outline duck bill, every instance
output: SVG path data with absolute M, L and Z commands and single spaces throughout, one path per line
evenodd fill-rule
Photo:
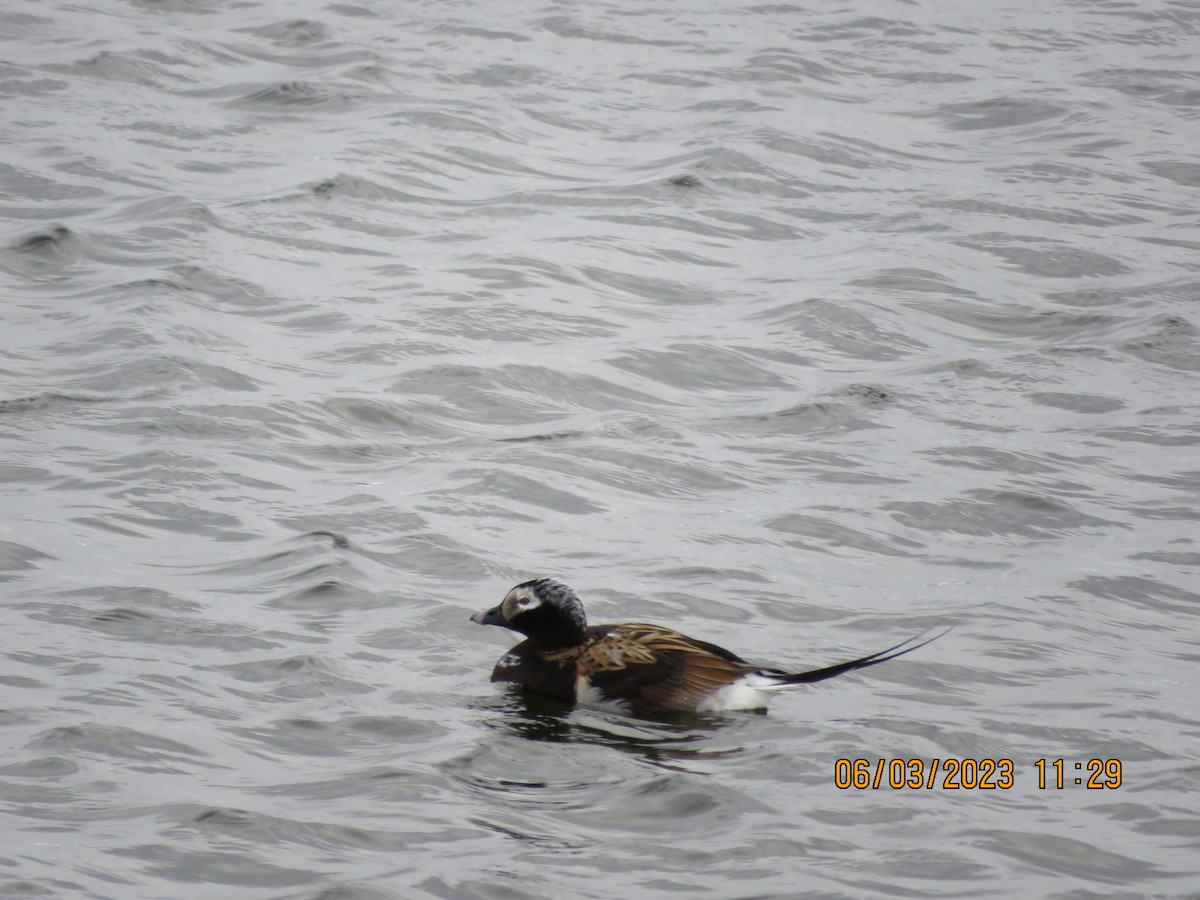
M 507 627 L 508 623 L 501 614 L 499 606 L 486 611 L 481 611 L 476 613 L 470 617 L 472 622 L 483 625 L 493 625 Z

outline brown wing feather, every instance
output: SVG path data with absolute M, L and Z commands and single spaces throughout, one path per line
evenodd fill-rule
M 628 701 L 636 715 L 662 711 L 692 711 L 709 694 L 755 668 L 722 648 L 690 638 L 676 631 L 650 624 L 636 623 L 614 627 L 589 639 L 576 658 L 577 672 L 608 697 Z

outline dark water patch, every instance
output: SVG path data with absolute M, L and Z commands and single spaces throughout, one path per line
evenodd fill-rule
M 658 277 L 636 276 L 624 272 L 582 265 L 578 271 L 584 282 L 593 289 L 597 289 L 617 302 L 674 306 L 704 305 L 718 302 L 721 298 L 710 289 L 702 284 L 669 281 Z M 666 225 L 665 220 L 653 219 L 648 224 L 657 226 Z M 626 225 L 642 224 L 634 221 L 622 221 Z
M 1200 427 L 1189 422 L 1168 422 L 1151 425 L 1136 425 L 1101 429 L 1096 432 L 1097 436 L 1110 441 L 1168 447 L 1188 447 L 1200 444 Z M 1154 477 L 1148 473 L 1131 476 L 1138 479 L 1150 480 Z
M 657 451 L 650 442 L 640 449 L 634 444 L 626 449 L 593 443 L 589 446 L 564 448 L 563 452 L 523 454 L 513 462 L 526 474 L 522 478 L 532 478 L 538 472 L 555 472 L 561 477 L 557 481 L 564 486 L 590 483 L 637 497 L 696 497 L 711 491 L 729 491 L 745 483 L 734 466 L 715 467 L 698 451 L 674 448 L 669 452 Z M 575 511 L 586 512 L 595 510 L 585 506 L 574 506 Z M 572 493 L 580 493 L 579 487 Z
M 518 523 L 534 527 L 542 522 L 542 517 L 537 509 L 524 512 L 516 510 L 506 496 L 500 496 L 493 500 L 465 497 L 459 492 L 451 491 L 441 495 L 433 494 L 429 497 L 433 503 L 432 509 L 440 515 L 460 518 L 482 524 L 491 522 L 502 529 L 506 522 L 510 525 Z M 425 560 L 431 559 L 425 554 L 420 554 Z M 467 559 L 465 555 L 460 561 L 466 563 Z M 390 556 L 389 559 L 400 560 Z
M 434 110 L 416 109 L 392 115 L 392 120 L 397 127 L 409 127 L 436 133 L 460 135 L 469 134 L 496 142 L 510 143 L 514 140 L 512 136 L 487 120 L 484 115 L 463 110 L 452 113 L 444 109 Z M 502 171 L 512 168 L 512 161 L 478 152 L 460 152 L 460 160 L 464 162 L 471 161 L 472 167 L 493 168 Z
M 256 659 L 244 662 L 211 666 L 210 671 L 227 675 L 235 681 L 258 686 L 252 689 L 228 687 L 231 692 L 254 702 L 289 703 L 331 697 L 349 697 L 370 693 L 372 688 L 348 676 L 341 667 L 320 656 L 311 653 L 305 655 Z
M 580 431 L 563 431 L 557 432 L 538 433 L 511 437 L 498 438 L 497 443 L 512 443 L 516 444 L 529 443 L 538 443 L 568 441 L 574 438 L 582 437 L 584 433 Z
M 139 868 L 142 874 L 173 885 L 194 885 L 200 883 L 208 885 L 231 885 L 245 890 L 267 888 L 276 890 L 310 884 L 321 879 L 321 867 L 303 868 L 281 865 L 255 853 L 186 848 L 164 843 L 112 848 L 108 852 L 124 860 L 126 866 Z
M 251 796 L 263 796 L 330 807 L 336 806 L 339 800 L 355 801 L 367 797 L 375 798 L 387 807 L 393 804 L 411 803 L 418 804 L 427 811 L 448 800 L 442 779 L 431 778 L 423 767 L 416 766 L 408 767 L 384 765 L 341 769 L 331 777 L 324 777 L 319 773 L 299 781 L 286 781 L 276 780 L 252 787 Z
M 1134 517 L 1149 520 L 1172 521 L 1191 521 L 1200 522 L 1200 510 L 1194 505 L 1175 505 L 1167 503 L 1148 503 L 1146 504 L 1130 504 L 1125 507 L 1125 511 Z
M 126 727 L 89 722 L 80 724 L 59 726 L 42 731 L 29 745 L 29 749 L 49 751 L 56 755 L 74 755 L 115 758 L 125 763 L 137 763 L 132 767 L 141 772 L 164 771 L 180 771 L 178 765 L 210 765 L 200 761 L 209 754 L 181 742 Z
M 715 190 L 742 193 L 758 198 L 797 201 L 808 201 L 818 189 L 829 193 L 838 193 L 839 188 L 797 178 L 796 173 L 786 166 L 772 166 L 754 154 L 739 151 L 730 146 L 721 146 L 682 156 L 665 159 L 661 163 L 672 166 L 690 165 L 703 175 L 706 185 Z M 827 209 L 789 209 L 789 218 L 822 221 L 841 221 L 847 218 L 858 220 L 861 216 Z M 676 226 L 680 231 L 697 232 L 697 224 L 690 217 L 679 220 Z M 766 134 L 779 135 L 779 131 L 771 130 Z M 709 237 L 720 237 L 719 233 L 713 232 Z
M 905 113 L 916 118 L 935 118 L 947 128 L 958 131 L 1025 129 L 1035 125 L 1043 126 L 1053 120 L 1065 120 L 1068 116 L 1068 110 L 1057 104 L 1031 97 L 996 96 L 988 99 L 943 104 L 930 111 L 916 111 Z
M 234 584 L 253 584 L 258 593 L 268 593 L 271 589 L 294 587 L 296 582 L 305 582 L 327 575 L 336 575 L 344 571 L 348 577 L 362 577 L 349 560 L 363 551 L 343 534 L 318 528 L 297 536 L 275 550 L 235 559 L 216 565 L 204 566 L 204 577 Z M 391 521 L 406 530 L 417 526 L 422 521 L 415 517 L 398 517 Z M 372 523 L 352 514 L 344 525 L 360 526 Z M 311 523 L 295 520 L 289 523 L 301 530 L 311 527 Z
M 272 492 L 290 490 L 279 482 L 260 479 L 244 473 L 220 473 L 212 458 L 171 450 L 156 449 L 90 461 L 88 468 L 92 474 L 105 476 L 109 485 L 126 484 L 135 479 L 143 482 L 142 488 L 131 492 L 130 496 L 145 497 L 187 486 L 203 494 L 222 494 L 235 488 L 257 491 Z
M 1060 472 L 1067 466 L 1081 464 L 1082 460 L 1057 459 L 1050 455 L 1016 451 L 984 446 L 959 446 L 932 448 L 921 452 L 939 465 L 975 469 L 982 471 L 1026 476 L 1037 475 L 1047 475 Z
M 124 269 L 130 267 L 158 266 L 178 261 L 176 256 L 163 253 L 162 248 L 149 241 L 128 236 L 95 230 L 84 233 L 59 224 L 46 227 L 0 250 L 0 264 L 17 274 L 31 278 L 58 277 L 83 272 L 82 262 Z
M 684 42 L 662 38 L 655 38 L 603 29 L 589 23 L 581 21 L 579 16 L 555 15 L 539 18 L 533 23 L 537 28 L 562 38 L 586 40 L 619 46 L 624 45 L 640 45 L 659 48 L 682 47 Z
M 303 569 L 277 584 L 284 585 L 297 580 L 307 582 L 296 601 L 303 607 L 320 608 L 327 602 L 330 613 L 341 609 L 339 599 L 345 599 L 353 607 L 370 608 L 397 605 L 398 590 L 408 593 L 413 585 L 431 577 L 434 584 L 479 578 L 484 572 L 474 554 L 448 534 L 424 529 L 418 531 L 398 530 L 385 527 L 380 529 L 373 546 L 359 549 L 354 563 L 323 563 Z M 405 522 L 405 518 L 396 516 L 395 510 L 382 506 L 369 522 L 358 520 L 355 514 L 347 513 L 342 524 L 356 531 L 371 529 L 378 523 Z M 453 515 L 459 508 L 452 500 L 448 505 L 437 504 L 438 492 L 432 491 L 426 493 L 431 500 L 426 506 L 430 512 Z M 385 584 L 387 589 L 375 592 L 367 588 L 341 584 L 342 579 L 353 579 L 356 584 Z M 316 579 L 333 575 L 329 587 L 310 584 Z M 312 525 L 313 519 L 299 517 L 292 521 L 297 525 Z M 329 517 L 320 517 L 321 521 L 329 521 Z
M 978 299 L 975 293 L 959 285 L 954 284 L 943 275 L 928 270 L 904 268 L 880 271 L 870 276 L 854 279 L 851 284 L 861 287 L 873 288 L 882 293 L 897 291 L 910 292 L 917 295 L 941 294 L 968 299 Z
M 17 762 L 13 762 L 0 766 L 0 774 L 9 777 L 58 779 L 73 775 L 80 771 L 79 765 L 72 760 L 59 756 L 46 756 Z
M 787 328 L 795 333 L 800 346 L 807 349 L 815 364 L 819 363 L 819 354 L 823 351 L 842 357 L 878 361 L 901 359 L 926 346 L 912 335 L 885 326 L 882 321 L 868 314 L 869 310 L 855 304 L 839 303 L 821 297 L 779 305 L 755 316 L 768 324 Z
M 394 891 L 369 887 L 361 884 L 334 884 L 280 897 L 279 900 L 402 900 L 403 895 Z M 428 883 L 422 885 L 423 889 L 429 890 L 431 896 L 437 896 L 436 892 L 430 889 Z
M 82 517 L 74 521 L 101 521 L 126 529 L 131 533 L 138 533 L 148 536 L 156 533 L 181 534 L 206 537 L 220 541 L 245 541 L 254 539 L 256 535 L 244 529 L 242 520 L 238 516 L 195 504 L 185 504 L 163 500 L 131 500 L 128 506 L 129 511 L 101 513 L 95 517 Z
M 255 753 L 282 760 L 294 757 L 335 759 L 364 750 L 385 751 L 396 756 L 398 744 L 419 744 L 443 733 L 442 728 L 432 722 L 399 716 L 381 717 L 373 716 L 323 720 L 308 718 L 279 719 L 267 726 L 254 727 L 238 726 L 229 730 L 237 740 Z
M 192 80 L 171 69 L 170 61 L 160 54 L 143 50 L 131 53 L 123 52 L 103 51 L 71 65 L 52 64 L 46 68 L 50 71 L 121 84 L 128 84 L 151 88 L 164 87 L 169 84 L 191 83 Z
M 936 200 L 927 205 L 932 209 L 955 210 L 970 214 L 992 215 L 1003 219 L 1014 220 L 1041 221 L 1086 226 L 1097 228 L 1140 224 L 1146 221 L 1143 216 L 1127 213 L 1108 213 L 1101 215 L 1078 208 L 1036 208 L 1026 204 L 1012 205 L 975 198 L 958 200 Z M 1042 265 L 1042 274 L 1052 274 L 1051 269 L 1068 263 L 1061 253 L 1055 253 L 1055 266 Z M 1112 274 L 1112 272 L 1090 272 L 1088 266 L 1082 274 Z M 1112 266 L 1115 261 L 1109 261 L 1107 265 Z
M 277 658 L 221 666 L 220 670 L 231 674 L 239 680 L 255 683 L 271 683 L 283 681 L 293 681 L 299 679 L 332 680 L 333 671 L 320 657 L 311 655 Z
M 896 389 L 872 384 L 850 384 L 837 393 L 856 399 L 866 407 L 884 407 L 894 405 L 899 399 Z
M 1089 415 L 1108 414 L 1124 408 L 1126 404 L 1120 399 L 1103 395 L 1045 391 L 1028 394 L 1030 400 L 1040 405 Z
M 346 570 L 346 565 L 318 566 L 296 577 L 310 578 L 315 575 L 325 577 L 267 601 L 270 607 L 287 610 L 331 613 L 340 611 L 359 610 L 390 606 L 393 601 L 390 596 L 373 592 L 348 581 L 343 577 L 329 577 L 324 573 L 335 570 L 340 574 Z
M 1155 327 L 1149 334 L 1123 343 L 1118 347 L 1121 351 L 1140 359 L 1177 370 L 1194 372 L 1200 370 L 1200 342 L 1196 340 L 1197 330 L 1188 319 L 1181 316 L 1168 316 L 1155 323 Z
M 149 614 L 163 613 L 196 614 L 204 610 L 201 603 L 155 588 L 115 584 L 96 584 L 92 586 L 71 591 L 65 594 L 66 598 L 105 607 L 118 606 L 135 611 L 144 611 Z
M 904 483 L 905 479 L 878 471 L 876 463 L 868 458 L 804 448 L 794 450 L 780 447 L 756 453 L 760 464 L 791 473 L 799 473 L 814 482 L 853 485 L 880 485 Z M 780 434 L 785 435 L 792 433 L 785 429 Z M 861 427 L 883 427 L 865 424 Z
M 515 754 L 516 747 L 510 747 L 507 754 L 502 747 L 482 747 L 466 756 L 439 765 L 439 769 L 460 783 L 482 799 L 496 799 L 511 807 L 561 810 L 573 807 L 585 809 L 589 806 L 597 789 L 612 790 L 618 786 L 619 780 L 612 771 L 615 763 L 600 763 L 602 769 L 586 777 L 576 761 L 555 750 L 556 741 L 547 745 L 537 744 L 520 748 L 519 756 Z
M 23 577 L 20 573 L 39 568 L 46 562 L 56 558 L 52 555 L 19 543 L 0 540 L 0 582 L 13 581 Z
M 53 392 L 38 395 L 0 400 L 0 415 L 14 415 L 28 413 L 57 412 L 65 412 L 82 405 L 112 402 L 118 398 Z
M 201 442 L 233 440 L 244 441 L 251 447 L 257 442 L 300 437 L 291 420 L 269 412 L 261 407 L 227 405 L 220 408 L 151 406 L 130 406 L 120 420 L 107 420 L 103 427 L 106 431 L 148 437 L 173 438 Z M 253 387 L 235 372 L 205 367 L 198 375 L 209 381 L 232 381 L 242 385 L 242 390 L 253 391 Z
M 276 22 L 266 25 L 238 30 L 284 46 L 305 47 L 315 44 L 321 44 L 331 41 L 334 35 L 333 30 L 322 22 L 309 19 L 295 19 Z
M 748 81 L 752 82 L 804 84 L 818 82 L 830 85 L 837 83 L 841 80 L 837 71 L 805 53 L 781 47 L 776 47 L 752 56 L 735 70 L 727 69 L 721 71 L 723 80 L 731 82 Z
M 1163 68 L 1112 66 L 1080 74 L 1082 79 L 1087 79 L 1087 83 L 1125 94 L 1140 103 L 1148 101 L 1169 106 L 1182 105 L 1192 106 L 1200 92 L 1200 87 L 1194 71 Z
M 402 434 L 410 438 L 446 438 L 453 434 L 453 430 L 437 422 L 428 414 L 418 417 L 410 413 L 403 401 L 370 398 L 340 397 L 327 400 L 321 404 L 325 412 L 351 427 L 339 429 L 339 434 L 355 433 L 366 435 L 381 432 Z
M 1173 566 L 1200 566 L 1200 552 L 1170 551 L 1147 551 L 1130 554 L 1129 559 L 1142 559 L 1162 563 Z
M 43 897 L 58 898 L 70 893 L 77 893 L 82 896 L 87 890 L 83 884 L 71 880 L 56 878 L 49 878 L 37 880 L 20 880 L 0 881 L 0 890 L 6 896 L 15 898 L 28 897 Z
M 788 536 L 784 541 L 789 545 L 840 556 L 861 553 L 888 556 L 908 556 L 925 549 L 927 545 L 908 539 L 891 536 L 883 538 L 871 536 L 825 517 L 813 515 L 789 514 L 765 522 L 765 527 Z
M 69 228 L 60 224 L 52 224 L 10 244 L 0 251 L 0 264 L 11 273 L 32 277 L 53 274 L 82 260 L 86 254 L 83 240 Z
M 820 400 L 800 403 L 777 411 L 725 418 L 713 423 L 728 434 L 784 436 L 791 435 L 832 435 L 885 427 L 870 416 L 863 415 L 859 405 L 831 400 Z M 766 451 L 764 455 L 774 458 L 778 455 L 785 459 L 806 457 L 808 451 L 777 448 Z
M 461 473 L 467 479 L 458 490 L 464 490 L 468 493 L 504 498 L 511 503 L 575 515 L 587 515 L 602 512 L 605 507 L 589 499 L 578 489 L 566 489 L 566 479 L 560 479 L 564 487 L 557 487 L 544 478 L 535 478 L 520 474 L 495 470 L 484 470 L 480 469 Z
M 1130 270 L 1121 260 L 1063 242 L 1005 234 L 980 234 L 957 241 L 961 246 L 995 255 L 1017 270 L 1029 275 L 1053 278 L 1110 277 L 1126 273 Z
M 464 260 L 468 265 L 455 271 L 475 278 L 483 285 L 498 292 L 500 296 L 489 298 L 487 304 L 480 304 L 477 298 L 468 305 L 481 306 L 484 314 L 499 306 L 510 313 L 521 310 L 523 327 L 535 329 L 528 332 L 531 337 L 549 336 L 536 329 L 540 321 L 551 325 L 560 324 L 559 330 L 549 333 L 555 336 L 615 335 L 618 329 L 602 315 L 585 313 L 577 309 L 570 309 L 562 302 L 540 305 L 536 318 L 528 315 L 527 299 L 519 298 L 519 303 L 510 298 L 504 303 L 503 292 L 557 285 L 578 288 L 582 282 L 572 269 L 553 261 L 521 253 L 500 254 L 490 253 L 469 256 Z
M 1176 875 L 1152 864 L 1120 853 L 1111 846 L 1103 847 L 1098 844 L 1038 831 L 1010 831 L 975 829 L 967 832 L 982 848 L 1037 871 L 1054 875 L 1066 875 L 1088 883 L 1112 885 L 1147 883 Z
M 10 687 L 20 689 L 28 689 L 35 690 L 46 686 L 43 683 L 35 679 L 17 675 L 4 675 L 0 677 L 0 684 Z
M 314 197 L 327 200 L 345 198 L 370 201 L 395 202 L 408 199 L 407 195 L 360 176 L 341 174 L 325 179 L 312 185 L 308 190 Z
M 236 392 L 256 392 L 261 384 L 239 370 L 220 365 L 204 363 L 197 359 L 168 355 L 137 356 L 131 360 L 125 352 L 119 360 L 104 358 L 80 367 L 82 375 L 88 376 L 88 384 L 99 394 L 132 395 L 138 399 L 154 399 L 181 387 L 213 387 Z M 174 418 L 182 420 L 188 416 L 188 412 L 167 407 L 150 407 L 146 410 L 150 418 L 159 418 L 165 423 Z M 243 418 L 247 414 L 244 408 L 226 406 L 212 408 L 229 410 Z M 135 407 L 130 413 L 139 412 Z
M 742 569 L 736 570 L 697 565 L 661 569 L 656 574 L 664 580 L 704 584 L 720 584 L 724 585 L 735 582 L 763 585 L 770 583 L 770 579 L 760 573 Z
M 341 852 L 353 852 L 358 850 L 403 851 L 418 843 L 427 843 L 419 833 L 386 831 L 330 822 L 311 822 L 240 809 L 214 807 L 198 812 L 189 823 L 179 825 L 179 831 L 195 830 L 210 836 L 248 842 L 257 847 L 277 846 L 290 849 L 295 846 Z
M 300 112 L 321 109 L 349 110 L 354 106 L 358 96 L 357 92 L 316 83 L 301 81 L 287 81 L 256 90 L 229 102 L 230 107 L 257 111 L 296 114 Z
M 262 650 L 277 646 L 277 642 L 258 637 L 244 626 L 217 623 L 208 619 L 165 615 L 160 612 L 127 607 L 116 607 L 90 615 L 83 615 L 59 608 L 52 613 L 56 619 L 99 633 L 139 643 L 196 648 L 209 648 L 231 653 Z
M 432 334 L 510 343 L 524 346 L 534 342 L 567 339 L 578 342 L 590 337 L 602 338 L 615 335 L 614 329 L 600 318 L 561 310 L 546 309 L 531 319 L 525 304 L 481 297 L 477 301 L 462 305 L 442 307 L 429 316 L 423 326 Z M 483 282 L 487 290 L 502 293 L 535 287 L 547 278 L 557 278 L 556 272 L 547 273 L 544 268 L 529 268 L 519 258 L 501 261 L 504 270 L 472 268 L 460 270 L 459 274 Z M 506 366 L 501 370 L 543 367 Z
M 268 317 L 296 311 L 294 304 L 279 298 L 269 290 L 251 282 L 198 266 L 189 264 L 170 267 L 172 271 L 185 289 L 196 292 L 214 302 L 219 308 L 242 314 L 261 317 Z
M 1108 576 L 1094 575 L 1068 583 L 1069 587 L 1099 598 L 1133 604 L 1148 610 L 1169 611 L 1179 614 L 1200 616 L 1200 593 L 1161 581 L 1157 578 L 1137 575 Z
M 1146 170 L 1157 176 L 1184 187 L 1195 188 L 1200 187 L 1200 163 L 1182 162 L 1156 162 L 1142 164 Z M 1189 103 L 1200 102 L 1200 90 L 1189 94 Z
M 539 84 L 548 74 L 545 70 L 536 66 L 511 63 L 484 64 L 456 78 L 459 83 L 479 85 L 490 87 L 514 87 Z M 446 29 L 438 28 L 439 33 L 449 33 Z
M 1188 282 L 1180 286 L 1166 285 L 1154 285 L 1142 288 L 1130 287 L 1110 288 L 1090 286 L 1049 293 L 1047 297 L 1057 303 L 1070 306 L 1089 308 L 1093 307 L 1110 306 L 1127 309 L 1134 305 L 1143 309 L 1154 296 L 1179 294 L 1185 296 L 1193 294 L 1200 286 Z
M 978 332 L 998 338 L 1018 337 L 1029 340 L 1051 342 L 1096 340 L 1110 336 L 1119 329 L 1127 327 L 1127 321 L 1124 317 L 1093 314 L 1073 314 L 1056 310 L 1036 311 L 1025 308 L 1002 309 L 993 305 L 985 306 L 956 303 L 938 303 L 919 301 L 912 306 L 949 321 L 968 326 Z
M 1020 491 L 970 490 L 960 497 L 936 503 L 911 501 L 901 501 L 884 504 L 881 508 L 888 511 L 900 524 L 924 531 L 939 531 L 976 537 L 1005 536 L 1034 540 L 1051 540 L 1075 533 L 1116 528 L 1118 523 L 1088 515 L 1059 500 Z
M 189 198 L 156 196 L 148 199 L 138 198 L 129 202 L 110 215 L 110 221 L 128 224 L 137 227 L 126 240 L 135 247 L 144 242 L 159 244 L 205 233 L 210 229 L 222 227 L 222 221 L 211 206 L 197 202 Z M 130 283 L 133 289 L 157 285 L 178 290 L 178 286 L 169 280 L 157 278 L 148 278 Z M 109 285 L 95 292 L 102 297 L 107 296 Z M 139 124 L 130 130 L 148 130 Z
M 41 230 L 30 236 L 51 235 L 59 226 L 52 221 L 65 216 L 83 215 L 94 210 L 95 202 L 106 200 L 106 191 L 90 185 L 66 184 L 56 179 L 44 177 L 26 167 L 0 163 L 0 177 L 5 188 L 0 195 L 0 212 L 33 223 L 41 223 Z M 22 253 L 22 246 L 27 240 L 18 239 L 13 246 L 0 253 L 0 261 L 6 261 L 9 254 L 15 256 Z M 66 206 L 64 201 L 77 201 L 82 204 L 77 207 Z M 39 250 L 36 244 L 28 249 L 36 256 Z M 56 251 L 52 248 L 46 248 L 53 258 Z M 30 206 L 17 206 L 26 202 Z M 93 201 L 83 206 L 84 201 Z
M 490 426 L 531 426 L 560 423 L 565 416 L 578 410 L 607 409 L 616 404 L 633 409 L 651 408 L 658 404 L 651 394 L 612 380 L 584 374 L 552 371 L 542 366 L 506 365 L 491 369 L 472 366 L 443 366 L 415 369 L 388 386 L 387 393 L 406 397 L 404 407 L 436 422 L 440 428 L 475 429 L 487 427 L 490 434 L 496 434 Z
M 309 579 L 321 572 L 335 573 L 345 566 L 349 577 L 361 577 L 362 573 L 354 568 L 353 558 L 378 559 L 380 551 L 365 544 L 359 537 L 369 534 L 396 536 L 400 534 L 417 541 L 427 537 L 428 523 L 419 514 L 397 510 L 373 495 L 355 494 L 342 499 L 336 506 L 346 510 L 341 514 L 334 512 L 316 516 L 297 515 L 276 521 L 302 532 L 287 542 L 291 546 L 206 569 L 207 573 L 232 576 L 238 581 L 250 580 L 264 587 L 288 585 L 294 581 Z
M 649 350 L 627 351 L 610 360 L 609 364 L 621 370 L 629 372 L 649 381 L 678 389 L 714 391 L 780 389 L 788 387 L 788 382 L 751 360 L 748 354 L 733 348 L 723 348 L 710 345 L 680 343 L 663 350 Z
M 650 835 L 665 827 L 694 839 L 725 833 L 742 819 L 752 817 L 769 809 L 767 804 L 755 801 L 747 794 L 716 783 L 680 773 L 669 774 L 618 785 L 586 810 L 565 809 L 558 818 L 590 834 L 628 835 L 632 831 Z

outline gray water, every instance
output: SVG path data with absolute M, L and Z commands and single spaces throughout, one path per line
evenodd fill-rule
M 2 300 L 0 304 L 0 737 L 0 897 L 125 898 L 1173 897 L 1200 892 L 1200 680 L 1197 676 L 1200 548 L 1200 5 L 1193 0 L 934 2 L 284 3 L 142 0 L 49 4 L 3 3 Z M 512 636 L 467 621 L 518 580 L 555 574 L 580 590 L 594 621 L 659 621 L 777 667 L 810 668 L 880 649 L 931 627 L 955 630 L 906 659 L 782 696 L 768 714 L 646 722 L 525 699 L 487 681 Z M 1013 760 L 1011 788 L 837 788 L 837 760 Z M 1120 787 L 1076 785 L 1074 765 L 1119 760 Z M 1064 759 L 1065 786 L 1039 788 L 1036 762 Z

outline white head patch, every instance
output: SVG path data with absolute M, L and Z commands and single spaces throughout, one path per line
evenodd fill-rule
M 511 621 L 517 615 L 535 609 L 541 605 L 542 601 L 531 587 L 521 585 L 510 590 L 501 603 L 501 613 L 507 621 Z

